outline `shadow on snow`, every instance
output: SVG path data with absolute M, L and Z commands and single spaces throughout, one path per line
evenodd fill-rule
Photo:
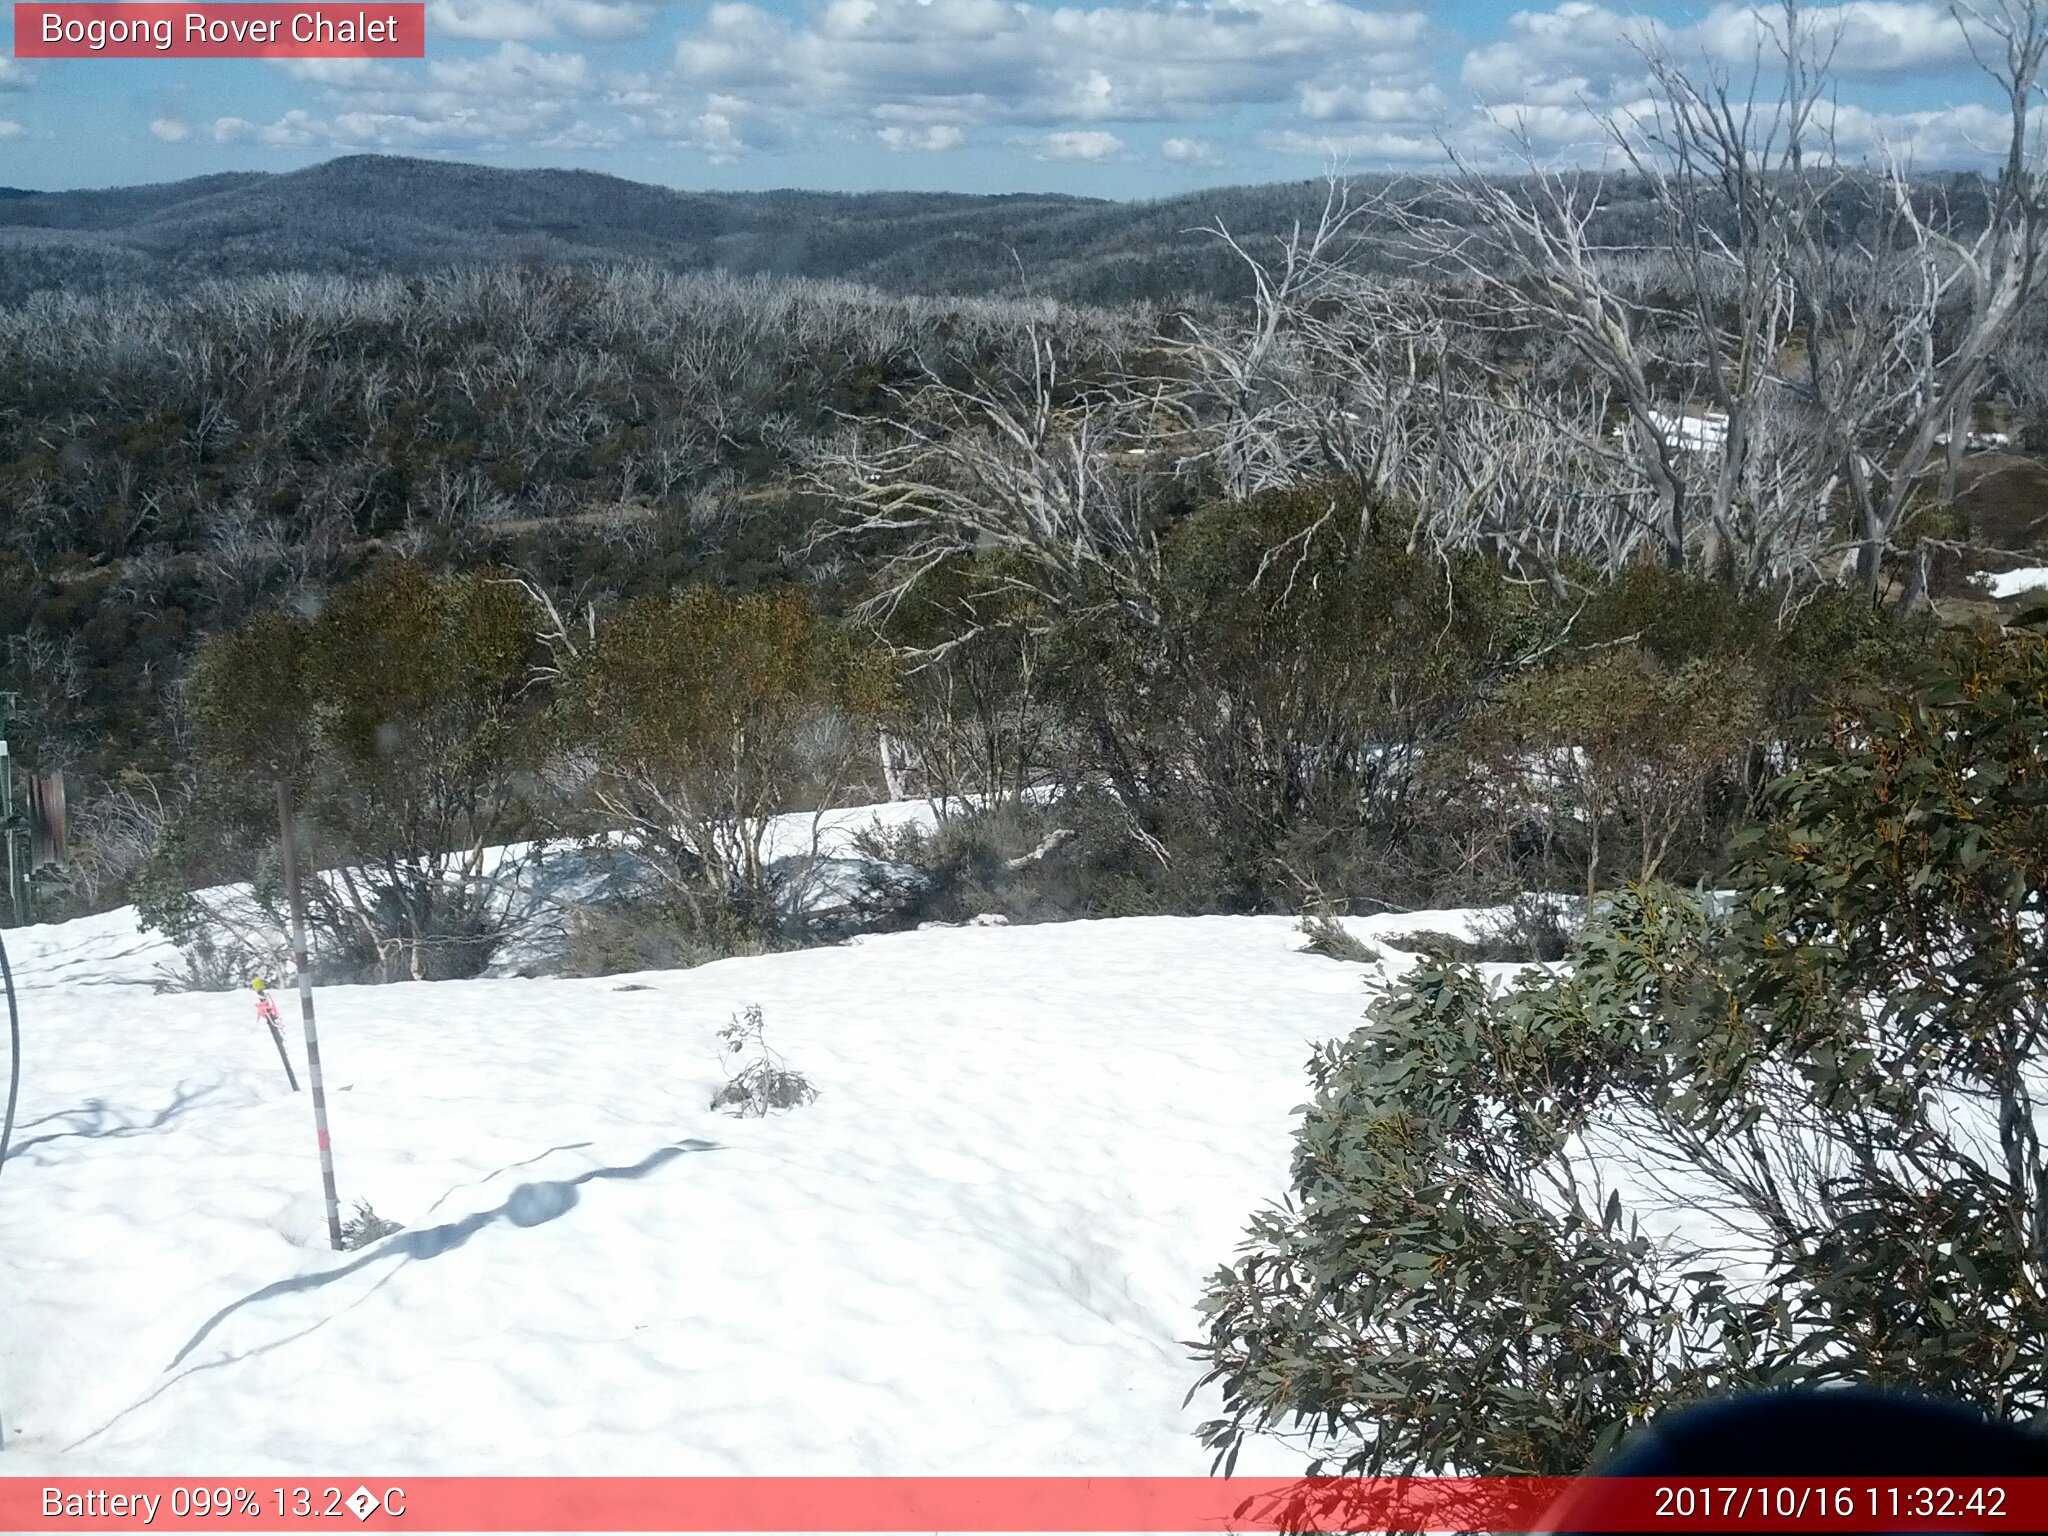
M 524 1229 L 541 1225 L 567 1213 L 578 1204 L 580 1186 L 599 1180 L 638 1180 L 683 1154 L 718 1150 L 721 1144 L 691 1138 L 658 1149 L 633 1165 L 596 1168 L 568 1179 L 523 1183 L 514 1188 L 500 1206 L 430 1227 L 403 1230 L 377 1241 L 349 1263 L 337 1268 L 273 1282 L 222 1308 L 204 1323 L 164 1369 L 174 1370 L 226 1320 L 243 1309 L 280 1295 L 320 1289 L 394 1253 L 408 1260 L 429 1260 L 461 1247 L 481 1229 L 501 1221 Z

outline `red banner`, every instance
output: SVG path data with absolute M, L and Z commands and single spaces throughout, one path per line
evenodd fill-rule
M 1032 1478 L 350 1478 L 321 1479 L 0 1478 L 0 1529 L 10 1532 L 135 1530 L 512 1532 L 1080 1532 L 1471 1531 L 2021 1531 L 2048 1529 L 2048 1479 L 1655 1478 L 1609 1479 L 1391 1478 L 1362 1479 Z
M 190 5 L 148 3 L 28 3 L 18 0 L 14 7 L 14 53 L 17 58 L 424 58 L 425 45 L 424 4 L 417 1 L 302 4 L 209 0 Z

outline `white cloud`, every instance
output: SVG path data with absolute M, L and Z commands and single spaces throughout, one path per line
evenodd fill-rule
M 433 84 L 446 92 L 490 99 L 513 93 L 550 97 L 583 95 L 594 89 L 597 82 L 587 60 L 578 53 L 541 52 L 518 42 L 507 42 L 491 53 L 478 58 L 434 61 L 426 67 Z
M 1711 65 L 1727 72 L 1740 86 L 1757 70 L 1767 90 L 1779 75 L 1784 22 L 1776 6 L 1722 3 L 1690 26 L 1673 26 L 1645 12 L 1620 10 L 1588 0 L 1564 0 L 1550 9 L 1517 12 L 1507 19 L 1506 36 L 1467 52 L 1460 71 L 1464 84 L 1486 102 L 1561 105 L 1583 101 L 1602 104 L 1644 95 L 1650 85 L 1642 51 L 1652 47 L 1684 65 Z M 1801 13 L 1814 47 L 1826 55 L 1833 75 L 1848 78 L 1897 76 L 1967 65 L 1971 59 L 1966 32 L 1946 5 L 1926 0 L 1849 0 L 1841 5 L 1809 7 Z
M 1425 57 L 1430 22 L 1420 10 L 1371 10 L 1347 0 L 1160 0 L 1141 6 L 1099 3 L 1052 8 L 1003 0 L 823 0 L 797 17 L 748 0 L 717 0 L 678 38 L 668 76 L 636 82 L 614 98 L 642 131 L 729 155 L 833 128 L 850 128 L 895 152 L 954 148 L 976 125 L 1003 124 L 1042 130 L 1016 142 L 1043 158 L 1087 160 L 1121 152 L 1122 144 L 1106 125 L 1145 121 L 1182 123 L 1216 118 L 1250 106 L 1281 107 L 1310 88 L 1337 108 L 1347 83 L 1380 111 L 1432 104 Z
M 270 147 L 304 147 L 316 143 L 323 135 L 323 129 L 310 112 L 303 109 L 291 109 L 271 123 L 254 129 L 254 135 L 258 142 Z
M 797 114 L 766 110 L 741 96 L 716 92 L 696 102 L 677 99 L 673 94 L 635 81 L 628 89 L 614 89 L 609 100 L 624 111 L 629 122 L 642 135 L 701 152 L 717 163 L 730 163 L 745 154 L 786 145 L 796 128 Z
M 893 152 L 923 151 L 934 152 L 950 150 L 964 142 L 965 134 L 959 126 L 948 124 L 934 124 L 927 127 L 918 128 L 901 125 L 888 125 L 877 130 L 876 138 Z
M 1521 139 L 1545 161 L 1592 163 L 1611 157 L 1614 148 L 1607 123 L 1652 122 L 1657 112 L 1645 51 L 1660 53 L 1700 80 L 1718 73 L 1740 97 L 1753 87 L 1763 102 L 1773 100 L 1782 77 L 1782 13 L 1775 7 L 1721 2 L 1689 25 L 1672 25 L 1641 11 L 1623 10 L 1591 0 L 1564 0 L 1548 9 L 1517 12 L 1506 20 L 1505 35 L 1465 54 L 1460 79 L 1481 101 L 1450 137 L 1478 165 L 1513 163 L 1512 143 Z M 1948 7 L 1933 0 L 1848 0 L 1802 11 L 1812 48 L 1827 59 L 1828 76 L 1853 88 L 1859 80 L 1925 80 L 1971 62 L 1967 37 Z M 1959 164 L 1985 158 L 1966 141 L 1980 126 L 1969 107 L 1893 114 L 1881 130 L 1873 117 L 1845 107 L 1840 124 L 1845 158 L 1871 153 L 1880 137 L 1910 146 L 1922 164 Z M 1304 100 L 1304 115 L 1315 116 L 1313 101 Z
M 267 61 L 274 68 L 293 78 L 329 87 L 359 89 L 404 89 L 409 82 L 417 79 L 417 73 L 408 74 L 391 62 L 360 58 L 325 58 L 321 59 L 282 59 Z
M 1075 124 L 1200 119 L 1243 106 L 1284 104 L 1305 87 L 1418 87 L 1422 81 L 1430 22 L 1423 12 L 1370 10 L 1339 0 L 1166 0 L 1141 7 L 1106 4 L 1047 7 L 982 0 L 829 0 L 798 20 L 745 0 L 717 0 L 675 46 L 675 83 L 682 91 L 731 94 L 758 106 L 842 120 L 906 124 L 1006 122 L 1062 130 Z
M 1891 157 L 1921 169 L 1980 166 L 2003 158 L 2011 122 L 2005 112 L 1980 104 L 1964 104 L 1929 110 L 1880 113 L 1846 103 L 1821 109 L 1822 127 L 1832 129 L 1836 155 L 1845 160 L 1878 160 Z
M 574 36 L 593 41 L 614 41 L 643 35 L 651 25 L 658 7 L 652 5 L 629 3 L 614 3 L 610 0 L 552 0 L 552 9 L 562 30 Z
M 1123 153 L 1124 145 L 1115 134 L 1099 130 L 1065 130 L 1012 141 L 1036 159 L 1093 162 L 1115 157 Z
M 149 126 L 150 133 L 159 140 L 166 143 L 178 143 L 187 140 L 191 135 L 190 126 L 180 118 L 161 116 L 152 120 Z
M 1803 15 L 1818 44 L 1827 51 L 1833 72 L 1849 76 L 1879 76 L 1969 65 L 1972 61 L 1965 31 L 1947 5 L 1917 0 L 1849 0 L 1846 4 L 1808 8 Z M 1716 6 L 1705 19 L 1682 34 L 1682 44 L 1723 63 L 1744 68 L 1760 57 L 1767 72 L 1777 64 L 1776 39 L 1783 34 L 1782 18 L 1774 11 L 1766 13 L 1749 6 L 1724 4 Z
M 1441 116 L 1447 104 L 1443 93 L 1431 82 L 1410 86 L 1380 86 L 1343 83 L 1332 85 L 1304 85 L 1297 96 L 1301 115 L 1315 121 L 1347 120 L 1388 123 L 1413 123 Z
M 1630 101 L 1610 101 L 1599 106 L 1531 100 L 1484 106 L 1465 125 L 1457 147 L 1480 164 L 1498 163 L 1498 156 L 1512 145 L 1525 147 L 1546 163 L 1592 164 L 1612 158 L 1618 151 L 1613 137 L 1616 126 L 1633 137 L 1640 125 L 1653 120 L 1657 103 L 1647 96 Z M 1522 158 L 1519 147 L 1513 159 Z
M 221 117 L 211 127 L 212 137 L 219 143 L 253 143 L 274 148 L 298 148 L 321 142 L 329 128 L 304 109 L 294 108 L 266 125 L 238 117 Z
M 1509 14 L 1446 71 L 1427 10 L 1415 0 L 808 0 L 706 0 L 667 42 L 647 41 L 626 75 L 608 44 L 647 36 L 678 0 L 429 0 L 436 35 L 495 42 L 474 58 L 448 52 L 423 63 L 364 60 L 273 61 L 307 98 L 280 115 L 189 123 L 186 104 L 160 104 L 151 132 L 170 143 L 182 132 L 259 145 L 456 152 L 541 147 L 600 150 L 633 141 L 675 144 L 723 163 L 805 142 L 912 155 L 955 151 L 985 130 L 1041 160 L 1076 163 L 1130 160 L 1132 143 L 1156 166 L 1219 166 L 1254 146 L 1284 157 L 1406 169 L 1441 165 L 1445 141 L 1482 166 L 1513 165 L 1518 134 L 1546 161 L 1585 162 L 1613 153 L 1601 121 L 1644 111 L 1652 97 L 1641 45 L 1722 70 L 1740 92 L 1777 11 L 1736 0 L 1708 0 L 1685 21 L 1651 0 L 1554 0 Z M 1805 13 L 1831 42 L 1850 97 L 1858 81 L 1944 79 L 1943 96 L 1888 95 L 1884 113 L 1844 105 L 1837 122 L 1846 156 L 1868 156 L 1885 144 L 1923 166 L 1981 162 L 2000 127 L 1947 77 L 1969 55 L 1943 0 L 1843 0 Z M 28 73 L 0 59 L 0 91 L 23 88 Z M 546 39 L 589 39 L 587 55 Z
M 1535 105 L 1560 105 L 1585 99 L 1600 102 L 1641 95 L 1649 81 L 1636 47 L 1652 42 L 1657 26 L 1652 18 L 1618 12 L 1584 0 L 1568 0 L 1549 11 L 1524 11 L 1509 17 L 1506 37 L 1467 53 L 1460 74 L 1464 85 L 1487 103 L 1514 102 Z
M 554 23 L 542 5 L 532 0 L 436 0 L 427 9 L 428 28 L 438 38 L 534 41 L 554 35 Z
M 27 130 L 21 123 L 8 119 L 0 118 L 0 141 L 26 136 Z
M 0 56 L 0 93 L 25 91 L 34 83 L 36 76 L 34 66 L 7 56 Z
M 619 148 L 625 141 L 627 136 L 618 129 L 604 127 L 578 119 L 559 131 L 540 138 L 535 141 L 540 147 L 576 150 L 598 150 Z
M 1260 145 L 1276 153 L 1328 162 L 1334 160 L 1359 170 L 1385 166 L 1440 165 L 1444 159 L 1443 141 L 1430 132 L 1417 129 L 1385 128 L 1318 132 L 1289 128 L 1266 132 L 1259 137 Z
M 432 0 L 428 7 L 429 26 L 434 35 L 464 39 L 529 42 L 552 38 L 565 33 L 591 41 L 616 41 L 646 34 L 658 7 L 633 0 Z
M 277 68 L 320 89 L 326 110 L 317 113 L 300 107 L 264 125 L 238 117 L 218 119 L 211 130 L 217 139 L 281 147 L 320 146 L 343 150 L 493 150 L 520 145 L 575 148 L 604 147 L 620 142 L 620 133 L 585 120 L 583 109 L 603 92 L 603 80 L 581 53 L 539 50 L 520 42 L 507 42 L 481 56 L 433 60 L 423 68 L 373 60 L 300 60 L 279 62 Z
M 745 105 L 729 98 L 713 97 L 707 110 L 691 121 L 691 131 L 683 136 L 683 142 L 700 149 L 716 161 L 730 161 L 749 147 L 742 136 L 740 123 Z

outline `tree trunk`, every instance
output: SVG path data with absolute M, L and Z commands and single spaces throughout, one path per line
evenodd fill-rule
M 889 802 L 897 802 L 903 800 L 905 796 L 901 775 L 896 762 L 893 741 L 887 729 L 882 727 L 878 732 L 878 750 Z
M 1927 546 L 1922 544 L 1915 547 L 1914 559 L 1904 588 L 1894 608 L 1892 616 L 1894 623 L 1903 624 L 1922 606 L 1926 599 L 1929 581 L 1930 554 Z

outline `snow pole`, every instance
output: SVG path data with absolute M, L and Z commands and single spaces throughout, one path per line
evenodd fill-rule
M 256 994 L 259 1021 L 266 1025 L 275 1045 L 292 1091 L 301 1091 L 282 1038 L 279 1011 L 266 991 L 266 983 L 260 976 L 252 980 L 251 985 Z
M 0 1168 L 5 1165 L 15 1119 L 20 1079 L 20 1054 L 21 1042 L 17 1001 L 12 974 L 4 943 L 0 940 L 0 985 L 4 990 L 9 1020 L 9 1074 L 4 1116 L 0 1118 Z M 4 1429 L 0 1429 L 0 1449 L 4 1449 Z
M 297 972 L 306 1044 L 309 1080 L 314 1111 L 330 1244 L 335 1251 L 343 1251 L 343 1245 L 320 1056 L 317 1041 L 290 793 L 286 782 L 279 780 L 276 787 L 280 822 L 282 861 L 290 908 L 292 952 Z

